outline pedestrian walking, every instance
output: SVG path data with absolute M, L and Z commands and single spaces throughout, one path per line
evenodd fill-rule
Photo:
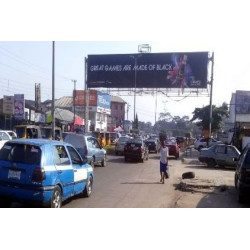
M 160 181 L 163 185 L 164 183 L 164 181 L 165 175 L 167 179 L 169 177 L 168 170 L 168 158 L 169 154 L 168 147 L 166 145 L 164 140 L 161 141 L 160 154 L 160 175 L 161 177 Z

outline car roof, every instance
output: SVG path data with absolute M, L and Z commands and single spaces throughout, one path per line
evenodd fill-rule
M 56 145 L 62 145 L 66 146 L 71 145 L 67 143 L 54 140 L 42 139 L 14 139 L 8 142 L 10 143 L 27 144 L 37 146 L 42 146 L 47 144 Z

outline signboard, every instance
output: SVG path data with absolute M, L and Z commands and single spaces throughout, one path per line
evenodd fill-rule
M 3 112 L 4 114 L 13 115 L 14 113 L 14 97 L 12 96 L 3 96 Z
M 250 114 L 250 91 L 236 91 L 235 108 L 236 115 L 237 114 Z
M 191 52 L 187 53 L 152 53 L 130 54 L 98 55 L 88 55 L 88 68 L 87 83 L 89 88 L 101 87 L 112 88 L 194 88 L 207 88 L 207 76 L 208 56 L 208 52 Z
M 85 106 L 85 91 L 83 90 L 75 90 L 75 105 L 78 106 Z M 89 90 L 89 106 L 97 106 L 97 91 L 95 90 Z M 74 97 L 74 93 L 73 91 L 73 95 Z
M 97 102 L 97 106 L 101 107 L 105 109 L 110 109 L 111 101 L 111 96 L 108 94 L 100 92 L 97 93 L 98 98 Z
M 15 94 L 14 97 L 14 115 L 15 119 L 25 119 L 25 113 L 24 111 L 25 107 L 25 103 L 24 94 Z

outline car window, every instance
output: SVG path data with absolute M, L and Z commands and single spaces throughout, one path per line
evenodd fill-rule
M 3 140 L 9 140 L 9 139 L 8 135 L 4 132 L 0 132 L 0 136 L 2 139 Z
M 225 152 L 226 147 L 224 146 L 217 146 L 215 150 L 215 153 L 220 154 L 225 154 L 226 150 Z
M 244 166 L 244 167 L 249 168 L 250 168 L 250 149 L 248 149 L 245 155 L 244 160 L 244 164 L 243 162 Z
M 92 140 L 93 148 L 100 148 L 100 146 L 97 140 L 93 138 Z
M 72 164 L 77 164 L 81 165 L 82 163 L 82 161 L 80 157 L 76 151 L 73 147 L 67 146 L 68 151 L 70 155 L 72 162 Z
M 41 151 L 39 147 L 31 145 L 25 144 L 20 144 L 6 143 L 0 152 L 0 160 L 12 161 L 13 162 L 18 162 L 26 164 L 35 164 L 40 165 L 41 157 Z
M 93 144 L 91 138 L 89 138 L 87 139 L 88 147 L 89 148 L 93 148 Z
M 232 147 L 228 146 L 230 147 L 227 147 L 227 154 L 230 155 L 236 155 L 237 154 L 236 150 Z
M 58 146 L 55 146 L 54 153 L 55 164 L 58 165 L 66 165 L 70 164 L 70 161 L 66 150 L 64 146 L 60 145 L 56 145 Z

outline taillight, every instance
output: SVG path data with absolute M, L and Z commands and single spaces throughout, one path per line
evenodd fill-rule
M 39 182 L 41 182 L 46 179 L 46 178 L 45 170 L 44 169 L 40 167 L 36 167 L 33 171 L 32 177 L 32 181 Z

